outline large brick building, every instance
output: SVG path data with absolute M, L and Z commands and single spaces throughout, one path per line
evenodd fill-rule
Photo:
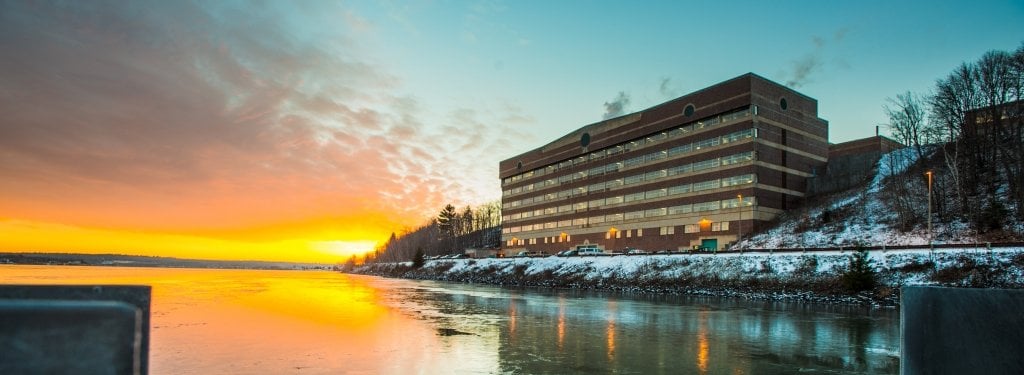
M 536 149 L 503 161 L 499 165 L 503 194 L 503 249 L 507 251 L 530 250 L 551 253 L 579 246 L 596 247 L 607 251 L 634 248 L 653 250 L 674 250 L 698 247 L 721 249 L 798 203 L 805 196 L 806 180 L 827 162 L 828 122 L 818 117 L 816 100 L 754 74 L 746 74 L 641 111 L 585 126 Z

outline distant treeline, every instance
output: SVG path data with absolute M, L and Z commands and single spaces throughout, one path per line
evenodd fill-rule
M 930 179 L 931 185 L 933 220 L 946 222 L 961 221 L 967 223 L 978 233 L 998 233 L 1006 229 L 1008 223 L 1024 220 L 1024 82 L 1024 45 L 1011 52 L 995 50 L 985 53 L 978 61 L 962 63 L 947 76 L 937 80 L 933 91 L 925 93 L 906 92 L 889 99 L 883 108 L 889 120 L 888 126 L 896 139 L 912 148 L 918 162 L 905 173 L 896 176 L 885 186 L 889 203 L 898 215 L 900 227 L 906 230 L 926 223 Z
M 469 248 L 495 248 L 499 246 L 500 238 L 501 207 L 500 202 L 495 201 L 473 208 L 468 206 L 460 211 L 451 204 L 446 205 L 437 216 L 423 226 L 397 234 L 393 232 L 388 240 L 365 258 L 365 262 L 392 262 L 411 261 L 419 250 L 426 256 L 460 253 Z M 356 259 L 350 259 L 348 263 L 354 263 Z
M 330 266 L 321 264 L 262 261 L 209 260 L 185 259 L 166 257 L 129 255 L 117 254 L 85 254 L 63 253 L 0 253 L 0 264 L 49 265 L 115 266 L 134 267 L 202 268 L 236 269 L 294 270 L 299 269 L 329 269 Z

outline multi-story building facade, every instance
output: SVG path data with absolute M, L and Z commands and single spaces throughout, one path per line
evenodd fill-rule
M 524 250 L 554 252 L 584 245 L 609 251 L 636 248 L 651 250 L 679 250 L 697 247 L 721 249 L 802 201 L 807 178 L 828 161 L 828 122 L 818 117 L 816 100 L 754 74 L 746 74 L 632 114 L 585 126 L 536 149 L 500 162 L 499 168 L 502 190 L 502 242 L 505 252 Z

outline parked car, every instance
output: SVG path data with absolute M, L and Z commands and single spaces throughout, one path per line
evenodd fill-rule
M 626 252 L 627 255 L 645 255 L 650 254 L 646 251 L 641 249 L 632 249 Z
M 574 250 L 565 250 L 556 254 L 556 256 L 563 257 L 579 256 L 578 251 Z
M 542 257 L 547 256 L 547 254 L 543 252 L 537 251 L 521 251 L 514 257 Z

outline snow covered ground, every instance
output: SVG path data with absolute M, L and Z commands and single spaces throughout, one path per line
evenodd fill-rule
M 357 267 L 353 272 L 411 278 L 503 285 L 605 289 L 643 292 L 708 294 L 767 299 L 798 298 L 829 302 L 858 302 L 833 298 L 844 293 L 837 282 L 849 264 L 853 251 L 822 251 L 816 252 L 695 254 L 599 257 L 567 257 L 438 260 L 428 261 L 422 268 L 412 269 L 410 264 L 373 264 Z M 883 304 L 897 304 L 895 288 L 909 285 L 927 285 L 1024 288 L 1024 248 L 1006 248 L 995 250 L 971 249 L 869 251 L 869 257 L 878 273 L 879 289 L 863 298 Z

